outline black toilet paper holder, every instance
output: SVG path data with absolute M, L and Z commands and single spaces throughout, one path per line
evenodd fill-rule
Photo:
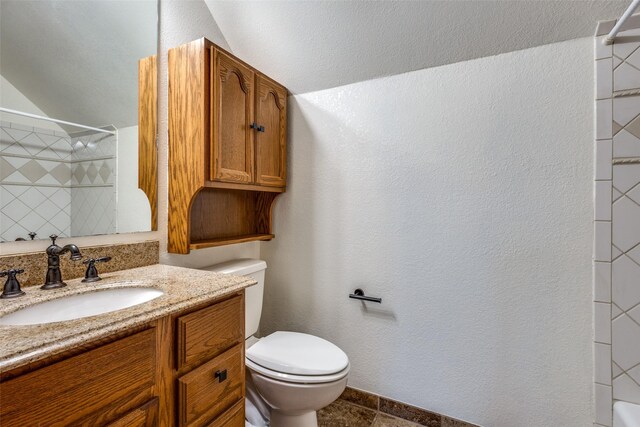
M 351 294 L 349 294 L 349 298 L 378 303 L 382 303 L 382 298 L 373 297 L 367 296 L 365 295 L 363 290 L 359 288 L 358 288 Z

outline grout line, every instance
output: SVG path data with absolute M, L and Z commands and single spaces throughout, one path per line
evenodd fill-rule
M 612 53 L 611 60 L 612 58 L 612 75 L 614 70 L 616 69 L 625 62 L 625 59 L 619 56 Z M 620 60 L 621 61 L 617 66 L 613 66 L 613 59 L 614 57 Z M 600 58 L 603 59 L 608 59 L 606 58 Z

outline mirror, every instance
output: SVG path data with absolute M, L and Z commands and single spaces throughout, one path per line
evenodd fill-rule
M 157 105 L 155 59 L 158 43 L 158 0 L 90 0 L 78 1 L 56 0 L 1 0 L 0 5 L 0 241 L 45 239 L 52 234 L 68 237 L 156 230 L 156 109 Z

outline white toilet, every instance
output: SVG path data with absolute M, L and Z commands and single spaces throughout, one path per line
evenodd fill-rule
M 245 338 L 247 377 L 247 419 L 256 425 L 256 407 L 261 416 L 263 425 L 270 421 L 271 427 L 317 427 L 316 411 L 328 405 L 339 397 L 346 387 L 350 367 L 347 355 L 338 347 L 326 340 L 309 334 L 279 331 L 260 339 L 253 337 L 258 329 L 262 308 L 266 264 L 263 260 L 247 259 L 240 259 L 204 268 L 208 270 L 228 274 L 249 276 L 257 280 L 258 284 L 246 289 L 245 298 Z

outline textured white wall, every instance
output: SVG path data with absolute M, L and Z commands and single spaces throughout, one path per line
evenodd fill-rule
M 591 38 L 575 40 L 296 96 L 290 99 L 290 173 L 288 190 L 277 203 L 274 211 L 276 240 L 261 245 L 262 256 L 268 262 L 263 331 L 289 329 L 313 333 L 333 341 L 347 352 L 352 362 L 350 385 L 487 426 L 585 426 L 591 424 L 591 259 L 593 72 Z M 346 297 L 356 287 L 383 298 L 383 305 L 362 304 Z
M 188 255 L 167 254 L 166 249 L 167 239 L 168 177 L 167 173 L 168 169 L 168 109 L 167 50 L 199 38 L 205 37 L 224 48 L 229 49 L 228 45 L 203 0 L 162 0 L 160 4 L 160 57 L 158 74 L 159 78 L 159 148 L 158 152 L 159 172 L 159 220 L 161 263 L 195 268 L 199 268 L 232 259 L 246 257 L 259 258 L 260 247 L 258 242 L 198 250 Z

